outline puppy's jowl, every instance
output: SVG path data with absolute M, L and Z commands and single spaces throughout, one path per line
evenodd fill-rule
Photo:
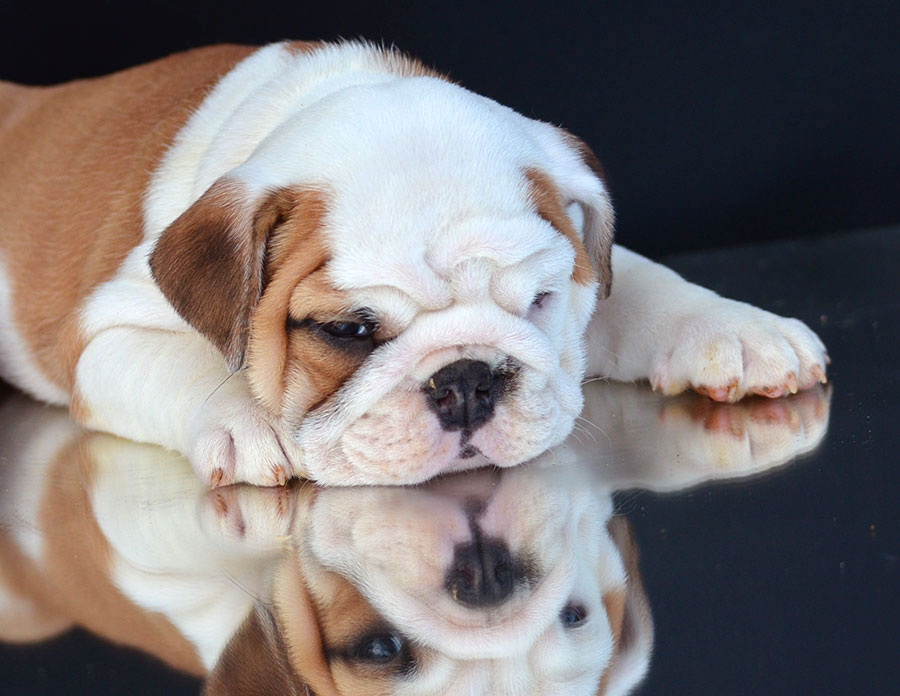
M 587 373 L 628 380 L 645 378 L 671 394 L 690 387 L 724 401 L 753 392 L 776 396 L 824 380 L 826 356 L 820 340 L 801 323 L 718 297 L 611 243 L 614 213 L 595 157 L 582 141 L 557 127 L 531 120 L 456 85 L 411 60 L 367 45 L 278 44 L 259 49 L 229 46 L 192 51 L 104 78 L 39 89 L 0 83 L 0 374 L 41 399 L 67 405 L 84 425 L 141 441 L 158 443 L 188 454 L 199 476 L 216 486 L 238 480 L 270 485 L 299 474 L 330 484 L 418 482 L 442 472 L 485 464 L 515 465 L 563 441 L 581 407 L 580 383 Z

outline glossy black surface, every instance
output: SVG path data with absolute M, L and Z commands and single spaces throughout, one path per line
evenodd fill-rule
M 187 464 L 171 454 L 102 436 L 81 436 L 62 414 L 6 395 L 0 416 L 0 636 L 19 639 L 0 645 L 1 694 L 197 694 L 210 667 L 223 679 L 253 678 L 259 686 L 285 662 L 273 657 L 256 676 L 249 657 L 261 646 L 283 651 L 266 618 L 275 615 L 275 633 L 301 635 L 303 624 L 285 620 L 284 597 L 269 589 L 287 557 L 301 562 L 306 585 L 324 560 L 345 572 L 341 592 L 364 586 L 368 609 L 352 602 L 360 628 L 326 640 L 332 660 L 371 677 L 372 662 L 388 666 L 396 685 L 427 673 L 445 651 L 466 664 L 478 663 L 478 637 L 463 641 L 440 617 L 481 621 L 491 609 L 470 598 L 491 599 L 496 626 L 509 607 L 531 608 L 556 636 L 525 662 L 532 666 L 553 653 L 566 654 L 559 636 L 584 635 L 595 642 L 579 655 L 573 642 L 566 673 L 610 671 L 614 693 L 662 694 L 897 694 L 900 569 L 900 456 L 900 229 L 886 229 L 836 237 L 715 251 L 670 258 L 671 267 L 718 292 L 802 319 L 822 335 L 832 358 L 829 387 L 779 400 L 750 399 L 730 407 L 695 395 L 664 399 L 643 386 L 589 383 L 584 420 L 566 446 L 516 471 L 471 473 L 413 489 L 319 489 L 298 483 L 285 491 L 235 488 L 209 493 L 195 480 Z M 424 638 L 384 616 L 384 598 L 412 590 L 417 580 L 434 615 Z M 599 585 L 619 591 L 627 568 L 624 629 L 617 652 L 611 646 L 615 609 L 591 595 Z M 585 587 L 543 596 L 561 558 Z M 506 638 L 527 648 L 528 621 L 523 621 Z M 494 634 L 483 634 L 485 653 L 503 651 Z M 595 693 L 594 688 L 545 688 L 541 693 Z M 304 693 L 285 679 L 269 693 Z M 234 632 L 245 638 L 233 641 L 229 664 L 219 656 Z M 472 569 L 472 554 L 486 560 Z M 492 568 L 493 581 L 477 576 Z

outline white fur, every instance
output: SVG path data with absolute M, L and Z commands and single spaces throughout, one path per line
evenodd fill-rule
M 87 347 L 77 369 L 78 390 L 93 427 L 189 452 L 199 474 L 209 481 L 229 437 L 251 458 L 255 452 L 299 447 L 304 454 L 274 463 L 266 455 L 256 470 L 237 461 L 225 477 L 270 485 L 272 468 L 312 476 L 325 483 L 421 481 L 441 471 L 491 461 L 504 465 L 517 463 L 564 439 L 581 404 L 578 388 L 584 361 L 581 333 L 594 300 L 594 288 L 575 287 L 568 281 L 575 253 L 566 239 L 530 211 L 523 170 L 534 165 L 562 178 L 561 186 L 586 197 L 602 194 L 602 186 L 546 126 L 531 121 L 502 106 L 434 77 L 399 77 L 386 57 L 368 46 L 349 44 L 297 56 L 278 44 L 258 51 L 224 78 L 183 129 L 155 175 L 145 200 L 145 241 L 133 250 L 116 277 L 96 290 L 82 311 Z M 210 360 L 205 342 L 188 338 L 192 333 L 154 286 L 145 260 L 163 229 L 224 174 L 243 182 L 252 200 L 278 185 L 305 184 L 327 189 L 333 201 L 326 224 L 332 282 L 404 330 L 399 338 L 372 358 L 325 408 L 298 424 L 269 422 L 254 430 L 230 415 L 248 407 L 224 408 L 208 416 L 207 398 L 228 377 L 220 360 Z M 459 433 L 436 433 L 435 448 L 415 453 L 358 446 L 363 413 L 392 413 L 393 419 L 380 419 L 379 441 L 395 440 L 413 414 L 425 408 L 422 398 L 398 413 L 390 405 L 409 402 L 428 376 L 421 369 L 439 350 L 456 349 L 489 356 L 494 365 L 508 355 L 524 363 L 521 392 L 515 401 L 499 405 L 496 424 L 487 423 L 470 442 L 484 453 L 465 462 L 457 460 Z M 555 292 L 553 312 L 538 321 L 528 311 L 533 296 L 548 289 Z M 152 414 L 124 406 L 128 400 L 165 405 L 166 413 Z M 125 366 L 140 363 L 142 368 L 130 377 Z M 472 177 L 473 162 L 482 171 Z
M 652 385 L 671 395 L 691 386 L 719 390 L 730 402 L 763 387 L 775 387 L 786 393 L 809 388 L 824 380 L 824 369 L 828 359 L 822 341 L 800 321 L 777 316 L 753 306 L 721 297 L 711 291 L 687 282 L 672 271 L 621 247 L 614 247 L 613 266 L 616 282 L 611 297 L 599 305 L 589 328 L 589 374 L 603 375 L 622 380 L 650 379 Z
M 81 311 L 87 345 L 77 367 L 77 388 L 91 427 L 188 453 L 200 477 L 215 484 L 241 480 L 268 486 L 296 473 L 327 484 L 414 483 L 443 472 L 490 463 L 508 467 L 533 457 L 565 439 L 582 404 L 578 387 L 586 368 L 585 331 L 596 302 L 596 286 L 572 282 L 573 246 L 533 210 L 524 172 L 533 167 L 547 174 L 571 204 L 567 208 L 579 231 L 611 223 L 612 212 L 604 186 L 559 131 L 438 78 L 401 75 L 396 58 L 366 45 L 350 43 L 298 54 L 279 44 L 256 51 L 221 80 L 178 135 L 152 179 L 144 201 L 145 235 L 113 279 L 97 288 Z M 293 413 L 289 402 L 280 420 L 258 408 L 242 374 L 229 377 L 223 360 L 176 313 L 151 280 L 147 258 L 164 229 L 224 175 L 240 184 L 248 211 L 272 188 L 300 185 L 323 190 L 330 201 L 323 231 L 330 255 L 329 280 L 399 335 L 377 349 L 339 390 L 312 414 Z M 812 385 L 825 359 L 820 341 L 802 325 L 718 297 L 625 250 L 616 249 L 613 297 L 602 302 L 588 331 L 590 372 L 625 380 L 647 378 L 668 393 L 692 386 L 732 398 L 768 385 L 784 391 Z M 487 361 L 493 368 L 511 357 L 521 365 L 515 388 L 496 404 L 495 415 L 464 442 L 459 432 L 442 431 L 421 392 L 433 372 L 461 357 Z M 534 296 L 551 291 L 542 308 L 530 307 Z M 463 445 L 476 448 L 476 456 L 462 458 Z

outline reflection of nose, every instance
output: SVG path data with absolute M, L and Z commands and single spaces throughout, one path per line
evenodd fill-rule
M 432 375 L 425 389 L 429 405 L 436 413 L 443 429 L 448 431 L 463 430 L 473 431 L 488 421 L 493 416 L 495 400 L 498 396 L 502 385 L 502 379 L 491 371 L 490 365 L 482 361 L 459 360 L 444 367 Z
M 517 585 L 526 579 L 523 564 L 511 555 L 506 545 L 500 541 L 476 537 L 474 542 L 456 547 L 452 566 L 446 578 L 445 586 L 455 601 L 475 608 L 500 604 L 508 599 Z

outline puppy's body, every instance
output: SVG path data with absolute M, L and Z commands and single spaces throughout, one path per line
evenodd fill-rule
M 816 336 L 799 324 L 718 297 L 623 249 L 611 254 L 612 209 L 594 157 L 577 138 L 462 89 L 406 58 L 365 45 L 278 44 L 257 50 L 239 47 L 205 48 L 101 79 L 42 89 L 0 86 L 0 374 L 44 400 L 64 404 L 87 426 L 186 452 L 201 477 L 215 485 L 236 480 L 275 484 L 296 473 L 327 483 L 416 482 L 446 471 L 489 463 L 513 465 L 536 455 L 566 437 L 581 406 L 579 384 L 586 371 L 624 379 L 648 378 L 668 393 L 691 386 L 721 400 L 755 391 L 775 396 L 824 378 L 824 351 Z M 584 341 L 596 297 L 608 294 L 614 264 L 617 278 L 614 295 L 602 301 Z
M 75 386 L 75 369 L 82 351 L 92 336 L 83 326 L 81 313 L 90 294 L 116 275 L 129 252 L 142 241 L 144 233 L 142 202 L 155 169 L 176 135 L 219 78 L 253 50 L 237 47 L 216 47 L 168 59 L 106 77 L 47 88 L 28 88 L 0 82 L 0 212 L 2 303 L 0 307 L 0 369 L 6 378 L 47 401 L 68 405 Z

